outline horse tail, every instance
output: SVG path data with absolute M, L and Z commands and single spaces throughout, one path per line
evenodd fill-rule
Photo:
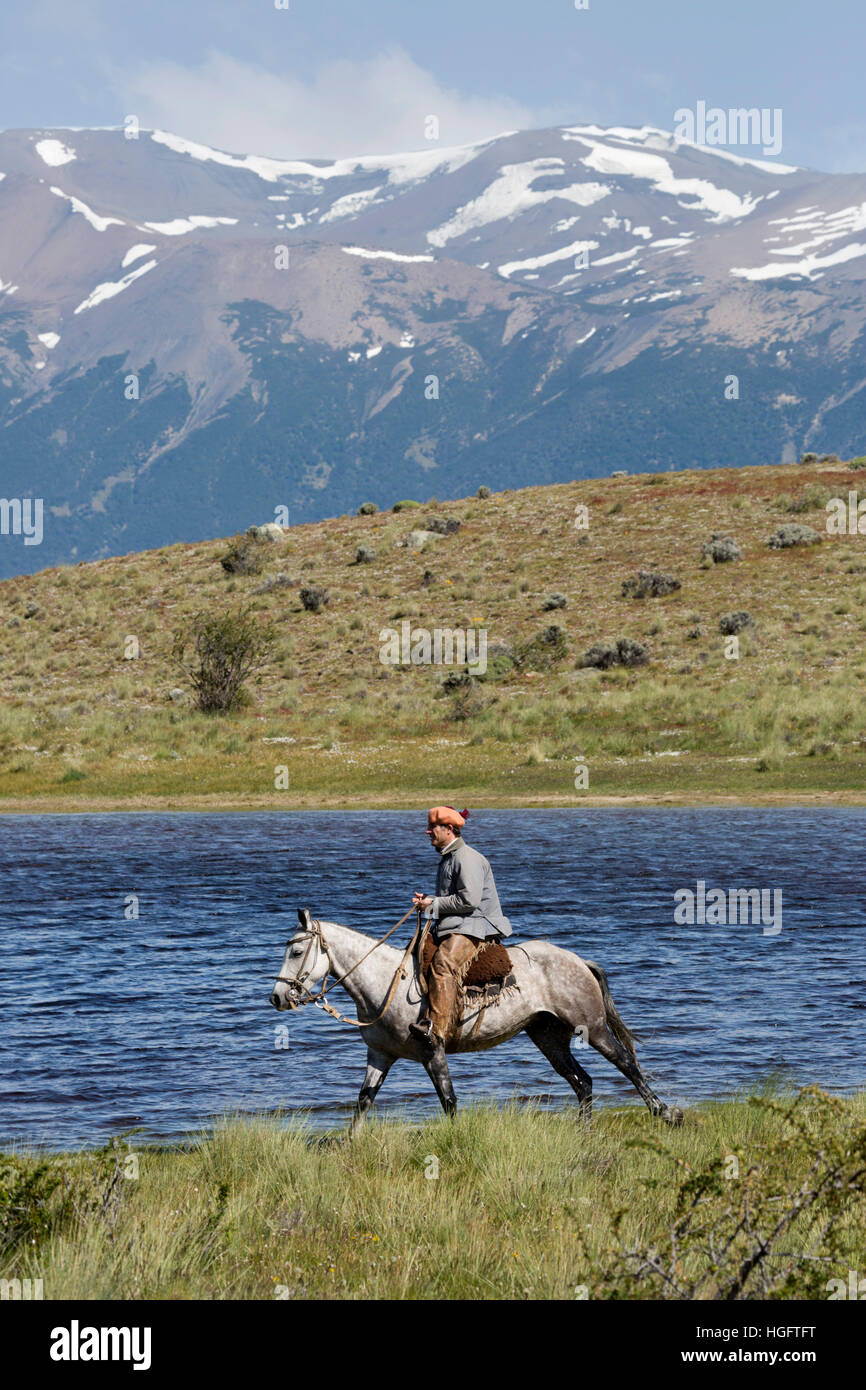
M 593 975 L 600 987 L 606 1012 L 606 1020 L 608 1028 L 615 1038 L 627 1049 L 633 1060 L 637 1061 L 635 1049 L 635 1043 L 642 1040 L 639 1034 L 633 1033 L 627 1026 L 617 1010 L 610 992 L 605 970 L 596 963 L 587 960 L 583 961 Z

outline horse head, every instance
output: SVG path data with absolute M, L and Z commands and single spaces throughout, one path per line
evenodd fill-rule
M 288 941 L 281 971 L 275 982 L 270 1001 L 275 1008 L 281 1011 L 297 1008 L 311 997 L 316 987 L 320 986 L 326 977 L 331 963 L 322 937 L 320 924 L 312 919 L 309 909 L 298 909 L 299 929 Z

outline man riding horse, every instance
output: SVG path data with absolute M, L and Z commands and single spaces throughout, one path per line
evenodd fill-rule
M 409 1027 L 414 1035 L 426 1041 L 430 1050 L 434 1051 L 448 1040 L 456 1011 L 459 981 L 470 962 L 487 940 L 511 935 L 511 924 L 502 912 L 490 864 L 485 857 L 466 843 L 461 834 L 470 812 L 461 813 L 449 806 L 436 806 L 429 811 L 426 834 L 441 858 L 437 870 L 436 895 L 432 897 L 416 891 L 412 904 L 430 913 L 431 933 L 437 946 L 428 975 L 428 1012 Z

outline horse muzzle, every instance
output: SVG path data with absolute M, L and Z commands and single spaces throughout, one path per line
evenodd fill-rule
M 270 996 L 270 1002 L 278 1011 L 297 1010 L 300 1006 L 300 1000 L 295 987 L 288 984 L 284 984 L 283 990 L 275 989 Z

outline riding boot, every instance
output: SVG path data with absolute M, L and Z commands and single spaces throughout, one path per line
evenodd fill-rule
M 428 1006 L 434 1034 L 445 1044 L 449 1041 L 456 1018 L 458 995 L 458 981 L 481 944 L 479 940 L 464 934 L 452 933 L 447 936 L 436 952 L 431 963 L 428 980 Z

